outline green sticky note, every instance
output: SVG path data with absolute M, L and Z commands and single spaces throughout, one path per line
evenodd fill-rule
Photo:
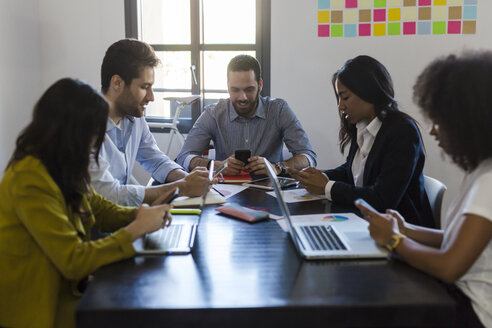
M 443 21 L 436 21 L 438 22 L 433 22 L 432 27 L 432 33 L 435 34 L 445 34 L 446 32 L 446 23 Z
M 400 23 L 399 22 L 397 23 L 388 23 L 388 35 L 399 35 L 401 34 L 400 30 L 401 31 Z
M 374 8 L 385 8 L 386 6 L 386 0 L 374 0 Z
M 331 33 L 332 37 L 342 37 L 343 35 L 343 25 L 339 24 L 337 25 L 332 25 L 331 28 Z

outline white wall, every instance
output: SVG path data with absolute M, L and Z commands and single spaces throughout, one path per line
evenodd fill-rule
M 30 121 L 33 105 L 45 90 L 58 79 L 65 77 L 79 78 L 91 84 L 96 88 L 100 88 L 99 72 L 102 59 L 108 46 L 115 41 L 125 36 L 124 15 L 124 3 L 120 0 L 86 0 L 82 1 L 68 0 L 24 0 L 20 1 L 0 0 L 0 30 L 3 36 L 0 58 L 1 85 L 0 92 L 0 168 L 0 177 L 14 148 L 15 139 L 23 127 Z
M 0 0 L 0 31 L 2 35 L 2 45 L 0 53 L 0 171 L 0 177 L 3 176 L 3 172 L 14 148 L 15 140 L 19 132 L 30 120 L 32 108 L 41 90 L 41 68 L 39 55 L 40 49 L 38 0 L 26 0 L 20 1 Z
M 364 53 L 374 57 L 387 67 L 394 80 L 396 96 L 402 110 L 410 114 L 421 123 L 427 155 L 425 174 L 438 178 L 448 186 L 448 191 L 445 196 L 444 205 L 448 205 L 450 200 L 456 193 L 463 173 L 447 160 L 443 160 L 442 155 L 435 142 L 427 133 L 427 124 L 411 99 L 413 83 L 419 73 L 434 57 L 468 49 L 492 49 L 492 1 L 480 1 L 479 5 L 477 35 L 359 37 L 353 38 L 317 38 L 317 0 L 300 1 L 296 0 L 272 0 L 271 74 L 272 96 L 283 98 L 287 100 L 302 123 L 318 155 L 318 167 L 327 169 L 341 164 L 344 160 L 338 149 L 338 131 L 339 121 L 335 98 L 331 85 L 331 75 L 348 59 Z
M 57 80 L 64 77 L 72 77 L 81 79 L 89 83 L 97 89 L 100 89 L 100 68 L 106 49 L 114 42 L 125 37 L 124 2 L 120 0 L 86 0 L 82 1 L 68 0 L 39 0 L 40 6 L 40 23 L 43 88 L 46 88 Z

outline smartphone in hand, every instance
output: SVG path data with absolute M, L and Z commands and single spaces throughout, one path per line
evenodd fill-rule
M 359 208 L 363 214 L 366 212 L 374 214 L 379 214 L 379 212 L 375 209 L 368 203 L 363 199 L 361 198 L 359 198 L 354 201 L 355 206 Z
M 241 149 L 235 151 L 235 158 L 241 161 L 246 165 L 249 163 L 248 160 L 251 156 L 251 151 L 248 149 Z

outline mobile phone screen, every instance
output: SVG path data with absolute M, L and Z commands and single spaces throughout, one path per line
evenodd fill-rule
M 248 149 L 244 149 L 242 150 L 236 150 L 235 153 L 235 158 L 241 161 L 245 164 L 248 164 L 248 160 L 251 156 L 251 151 Z

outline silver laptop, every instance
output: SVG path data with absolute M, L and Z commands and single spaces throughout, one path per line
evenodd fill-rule
M 329 223 L 311 224 L 305 224 L 293 223 L 288 207 L 283 198 L 282 191 L 275 172 L 270 163 L 265 159 L 265 165 L 279 204 L 282 214 L 286 220 L 289 232 L 295 246 L 301 256 L 307 259 L 331 259 L 354 258 L 386 258 L 388 253 L 385 249 L 378 247 L 370 236 L 365 221 L 357 221 L 352 224 L 350 230 L 342 230 Z
M 200 206 L 201 211 L 199 215 L 194 215 L 190 214 L 184 215 L 174 215 L 173 222 L 170 226 L 145 235 L 141 238 L 137 239 L 133 244 L 137 255 L 160 255 L 164 254 L 171 255 L 180 255 L 190 253 L 193 248 L 196 234 L 200 222 L 203 209 L 210 185 L 213 179 L 213 170 L 210 170 L 204 193 L 203 194 Z M 214 165 L 212 160 L 210 167 Z

